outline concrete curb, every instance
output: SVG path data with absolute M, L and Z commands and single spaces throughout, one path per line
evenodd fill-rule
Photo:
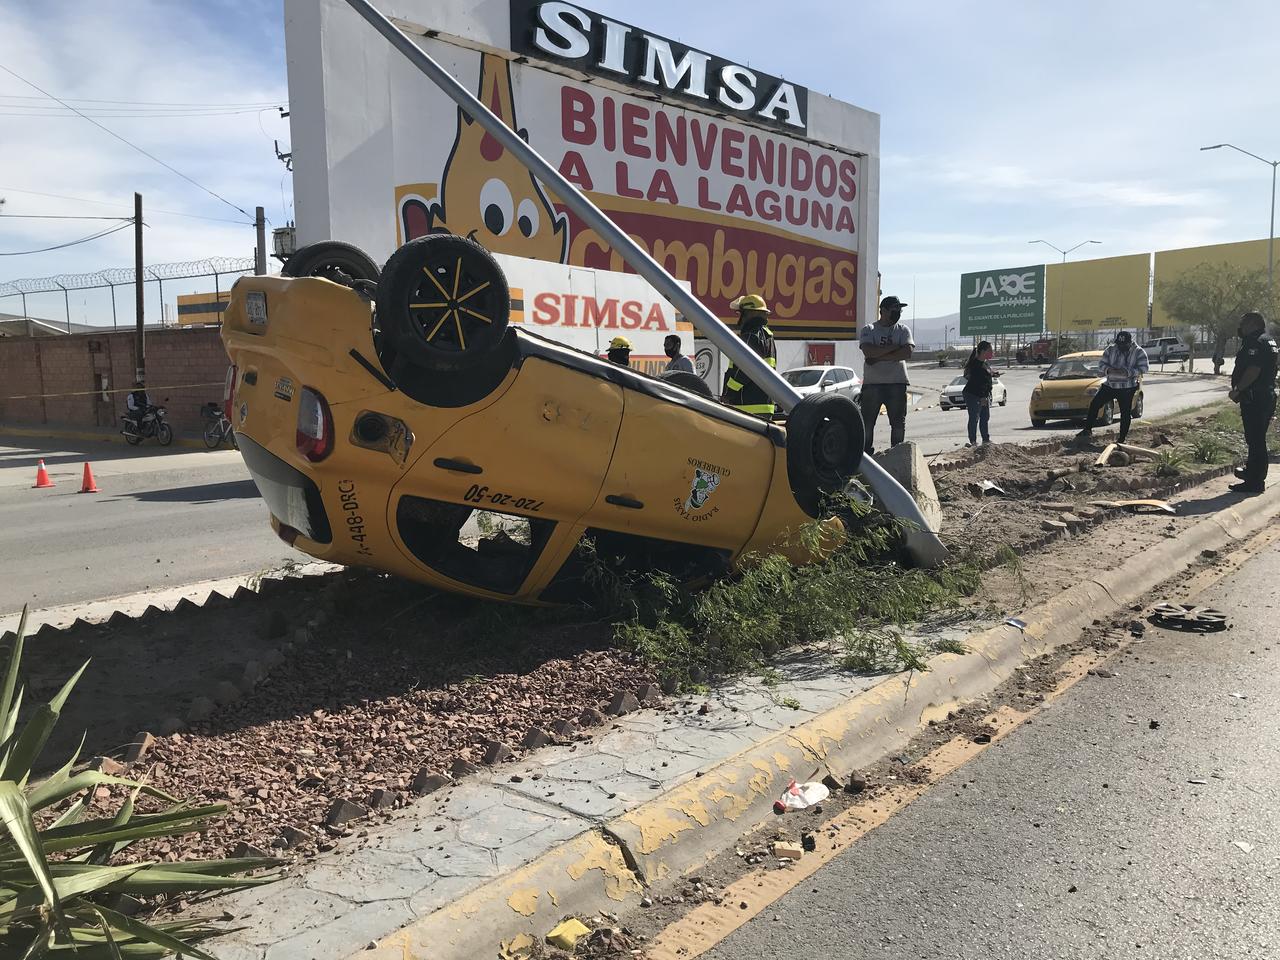
M 558 846 L 512 874 L 493 880 L 453 903 L 411 923 L 356 956 L 372 960 L 397 960 L 424 955 L 439 960 L 464 960 L 522 932 L 540 940 L 564 915 L 590 916 L 613 911 L 653 881 L 694 868 L 742 834 L 773 816 L 772 803 L 791 778 L 809 779 L 828 764 L 840 770 L 863 767 L 904 746 L 929 719 L 992 691 L 1026 661 L 1074 640 L 1096 619 L 1112 614 L 1191 564 L 1200 554 L 1255 535 L 1280 514 L 1280 485 L 1249 501 L 1247 515 L 1232 507 L 1202 520 L 1185 533 L 1073 587 L 1025 615 L 1023 628 L 1002 624 L 969 638 L 969 653 L 935 656 L 927 673 L 891 677 L 834 709 L 764 740 L 688 782 L 630 812 Z
M 55 634 L 103 623 L 116 624 L 182 609 L 196 609 L 236 600 L 271 596 L 292 582 L 311 577 L 336 574 L 346 569 L 338 565 L 315 561 L 290 568 L 237 575 L 158 590 L 149 590 L 105 600 L 80 602 L 30 611 L 26 637 L 34 641 L 48 640 Z M 0 616 L 0 643 L 7 643 L 20 622 L 21 611 Z

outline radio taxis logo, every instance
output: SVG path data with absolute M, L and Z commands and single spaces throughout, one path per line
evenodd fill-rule
M 455 142 L 445 165 L 438 197 L 430 200 L 410 195 L 401 200 L 399 212 L 405 242 L 432 233 L 451 233 L 470 237 L 492 252 L 554 262 L 566 262 L 569 246 L 569 233 L 566 214 L 557 213 L 540 184 L 510 151 L 459 108 Z M 519 129 L 508 61 L 500 56 L 482 55 L 478 96 L 504 124 L 528 142 L 528 131 Z
M 695 468 L 695 476 L 691 486 L 690 496 L 685 503 L 686 510 L 693 512 L 701 510 L 720 483 L 721 477 L 717 474 L 705 471 L 700 468 Z

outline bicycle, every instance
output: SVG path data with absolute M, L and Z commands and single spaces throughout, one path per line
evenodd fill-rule
M 207 421 L 203 434 L 204 440 L 209 450 L 217 449 L 224 441 L 229 442 L 232 447 L 238 450 L 238 444 L 230 420 L 226 417 L 221 403 L 214 401 L 205 404 L 201 409 L 201 417 Z

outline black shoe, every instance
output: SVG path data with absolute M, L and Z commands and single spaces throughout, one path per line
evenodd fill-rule
M 1230 485 L 1229 490 L 1236 493 L 1255 494 L 1259 494 L 1265 492 L 1265 484 L 1243 480 L 1239 483 Z
M 1238 478 L 1242 480 L 1246 479 L 1247 475 L 1245 468 L 1237 466 L 1238 467 L 1233 468 L 1233 474 Z

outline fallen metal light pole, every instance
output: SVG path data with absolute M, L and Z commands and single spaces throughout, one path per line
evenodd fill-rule
M 784 410 L 790 412 L 801 400 L 799 393 L 692 294 L 685 291 L 669 273 L 537 152 L 509 128 L 473 94 L 367 0 L 345 0 L 348 4 L 506 149 L 621 255 L 625 262 L 657 290 L 775 401 Z M 893 515 L 914 525 L 906 537 L 913 558 L 923 566 L 936 566 L 946 558 L 948 552 L 929 526 L 913 497 L 874 460 L 864 456 L 859 469 L 883 506 Z

